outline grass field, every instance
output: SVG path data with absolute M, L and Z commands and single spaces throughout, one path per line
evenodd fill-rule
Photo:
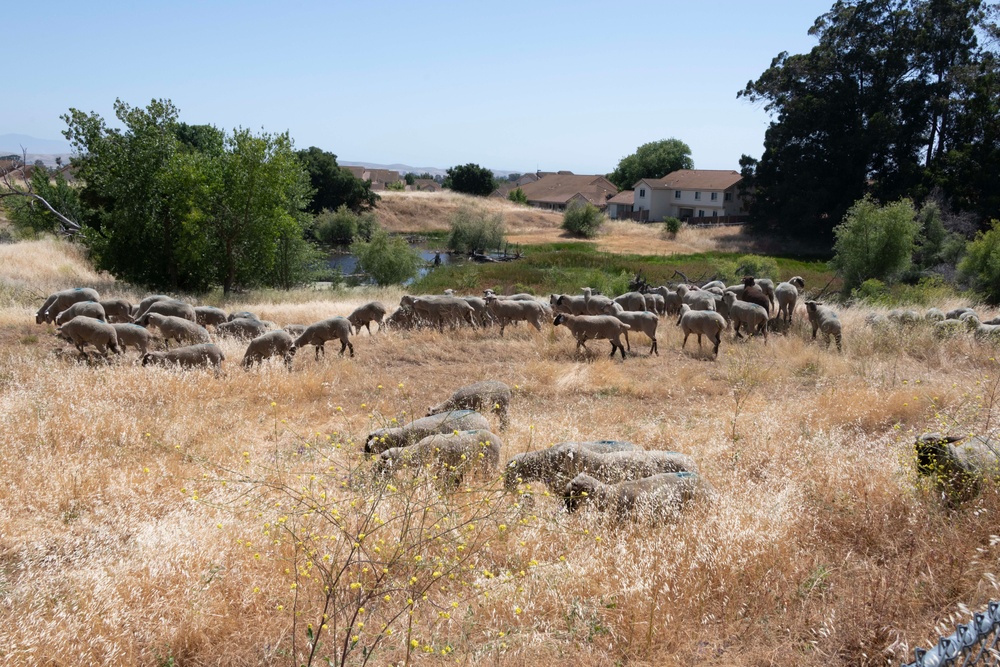
M 940 342 L 923 326 L 877 334 L 863 324 L 868 308 L 843 309 L 844 354 L 812 341 L 801 309 L 789 335 L 735 344 L 729 332 L 715 361 L 667 320 L 659 326 L 660 355 L 650 357 L 642 334 L 631 337 L 635 356 L 611 362 L 605 342 L 590 343 L 591 355 L 578 356 L 564 328 L 485 330 L 394 332 L 355 336 L 355 358 L 300 350 L 291 373 L 277 363 L 248 373 L 238 368 L 245 344 L 223 340 L 224 373 L 180 372 L 138 366 L 134 351 L 108 365 L 76 363 L 47 326 L 33 323 L 40 296 L 68 286 L 95 285 L 106 295 L 141 296 L 92 270 L 79 252 L 63 242 L 39 241 L 0 247 L 0 544 L 0 664 L 296 665 L 309 660 L 309 637 L 320 637 L 314 665 L 347 653 L 349 664 L 361 664 L 378 637 L 367 664 L 574 665 L 896 665 L 997 595 L 1000 498 L 992 487 L 961 506 L 946 502 L 914 474 L 910 442 L 925 429 L 994 430 L 1000 385 L 995 349 L 964 335 Z M 416 417 L 460 384 L 496 378 L 516 388 L 501 458 L 567 440 L 614 439 L 691 454 L 716 493 L 668 522 L 613 524 L 591 514 L 567 515 L 541 485 L 525 498 L 504 494 L 486 478 L 441 497 L 432 482 L 373 487 L 361 446 L 370 429 Z M 395 305 L 401 290 L 248 294 L 220 304 L 230 310 L 247 308 L 282 325 L 345 314 L 373 297 Z

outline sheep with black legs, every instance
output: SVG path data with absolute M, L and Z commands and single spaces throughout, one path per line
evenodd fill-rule
M 564 325 L 572 332 L 577 342 L 577 347 L 586 350 L 585 341 L 591 339 L 599 340 L 606 339 L 611 343 L 611 357 L 619 349 L 624 360 L 626 352 L 620 336 L 631 328 L 613 316 L 608 315 L 590 316 L 576 316 L 560 313 L 554 319 L 554 326 Z
M 768 335 L 768 313 L 764 308 L 757 304 L 737 299 L 736 293 L 726 292 L 722 297 L 728 307 L 729 316 L 734 329 L 734 338 L 743 338 L 740 329 L 744 328 L 750 336 L 762 333 L 766 342 Z
M 657 329 L 659 322 L 659 318 L 655 313 L 647 311 L 623 311 L 613 315 L 620 321 L 628 325 L 630 328 L 624 332 L 624 336 L 627 350 L 630 351 L 629 331 L 638 331 L 643 333 L 649 337 L 652 343 L 649 353 L 658 355 L 658 344 L 656 336 Z
M 778 309 L 777 318 L 786 323 L 790 323 L 796 306 L 799 294 L 799 290 L 805 288 L 804 278 L 796 276 L 787 281 L 778 284 L 774 289 L 774 298 L 778 305 Z
M 356 333 L 360 334 L 360 330 L 362 326 L 366 328 L 370 336 L 371 333 L 370 325 L 373 321 L 381 328 L 383 320 L 387 311 L 385 305 L 378 301 L 372 301 L 357 308 L 348 316 L 348 320 L 354 328 Z

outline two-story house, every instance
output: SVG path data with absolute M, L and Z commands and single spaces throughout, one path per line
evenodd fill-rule
M 682 220 L 714 218 L 745 215 L 746 211 L 738 191 L 739 184 L 742 179 L 739 172 L 731 170 L 677 170 L 660 179 L 641 179 L 634 186 L 633 211 L 648 211 L 648 221 L 660 221 L 667 217 L 675 217 Z

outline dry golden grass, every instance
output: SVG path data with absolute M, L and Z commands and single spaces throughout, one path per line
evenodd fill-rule
M 728 333 L 715 362 L 690 339 L 685 352 L 673 322 L 661 323 L 659 357 L 648 357 L 642 334 L 631 337 L 637 356 L 611 362 L 604 342 L 590 342 L 593 356 L 578 357 L 567 330 L 513 327 L 502 340 L 495 330 L 392 332 L 355 336 L 356 358 L 315 358 L 309 347 L 297 355 L 292 374 L 276 363 L 247 374 L 237 366 L 245 345 L 224 339 L 224 375 L 139 367 L 133 352 L 108 364 L 81 364 L 53 353 L 62 346 L 48 327 L 33 324 L 34 305 L 9 298 L 0 303 L 0 425 L 5 451 L 0 463 L 0 664 L 138 664 L 293 665 L 304 657 L 289 655 L 294 595 L 287 566 L 254 512 L 219 507 L 238 493 L 210 482 L 221 465 L 239 471 L 245 457 L 261 471 L 276 460 L 293 461 L 296 471 L 323 477 L 325 468 L 305 454 L 313 447 L 334 461 L 366 470 L 359 444 L 372 427 L 417 415 L 461 384 L 494 377 L 516 387 L 502 458 L 570 439 L 618 439 L 691 454 L 715 489 L 714 501 L 696 504 L 671 523 L 614 525 L 588 514 L 569 516 L 537 486 L 530 511 L 477 553 L 468 594 L 446 619 L 439 609 L 418 601 L 414 614 L 424 663 L 592 665 L 884 665 L 906 660 L 908 648 L 932 641 L 936 625 L 965 606 L 976 610 L 996 594 L 999 495 L 991 489 L 964 507 L 949 507 L 917 481 L 909 453 L 913 435 L 951 416 L 967 429 L 982 428 L 997 399 L 995 351 L 964 336 L 940 343 L 923 327 L 884 336 L 864 327 L 864 309 L 844 311 L 844 354 L 814 344 L 800 318 L 787 336 L 736 344 Z M 325 298 L 312 292 L 234 302 L 282 324 L 345 313 L 375 295 L 390 304 L 401 293 L 386 290 Z M 77 286 L 50 271 L 64 264 L 87 268 L 62 245 L 22 245 L 16 278 L 2 259 L 3 279 L 56 287 Z M 402 659 L 403 647 L 389 642 L 373 664 Z M 354 447 L 328 449 L 325 436 Z

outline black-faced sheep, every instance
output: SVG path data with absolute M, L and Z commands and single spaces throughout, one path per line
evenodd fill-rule
M 84 346 L 93 345 L 102 355 L 106 356 L 109 350 L 117 354 L 121 353 L 117 340 L 117 334 L 113 325 L 87 316 L 78 316 L 67 322 L 56 331 L 58 336 L 73 343 L 81 354 L 85 355 Z
M 318 361 L 321 350 L 325 357 L 325 343 L 330 340 L 339 340 L 342 344 L 339 354 L 343 355 L 345 349 L 349 349 L 351 358 L 354 356 L 354 349 L 350 340 L 351 324 L 345 317 L 336 316 L 309 325 L 294 342 L 296 348 L 300 349 L 306 345 L 313 345 L 315 349 L 315 357 Z
M 380 330 L 387 311 L 385 306 L 380 302 L 374 301 L 365 304 L 354 310 L 347 318 L 358 334 L 360 333 L 360 329 L 363 325 L 371 335 L 370 323 L 374 322 L 379 325 Z
M 617 519 L 663 519 L 675 513 L 696 496 L 699 483 L 699 475 L 691 472 L 661 473 L 639 479 L 607 484 L 589 475 L 582 473 L 573 478 L 563 489 L 563 499 L 568 512 L 573 512 L 582 507 L 590 506 L 600 512 L 611 514 Z
M 377 453 L 393 447 L 406 447 L 430 435 L 455 431 L 489 429 L 489 423 L 483 415 L 471 410 L 456 410 L 441 413 L 418 419 L 397 427 L 389 427 L 376 430 L 368 434 L 364 449 L 365 453 Z
M 221 363 L 226 357 L 217 345 L 209 343 L 175 348 L 174 350 L 150 352 L 142 357 L 142 366 L 152 365 L 177 366 L 183 368 L 209 367 L 213 366 L 217 369 L 221 368 Z
M 822 331 L 824 335 L 827 347 L 829 347 L 831 336 L 835 338 L 838 351 L 842 351 L 842 329 L 840 321 L 837 315 L 833 310 L 819 302 L 810 300 L 806 302 L 807 312 L 808 319 L 812 326 L 812 339 L 816 339 L 818 331 Z
M 509 386 L 503 382 L 492 380 L 479 382 L 459 388 L 445 401 L 429 408 L 428 416 L 444 412 L 459 410 L 474 410 L 480 412 L 494 411 L 499 415 L 501 430 L 507 429 L 509 421 L 508 411 L 512 393 Z
M 380 453 L 374 467 L 376 474 L 386 474 L 401 469 L 430 469 L 436 476 L 453 484 L 460 484 L 465 474 L 472 473 L 485 477 L 497 471 L 502 443 L 496 435 L 484 429 L 429 435 L 411 446 L 390 448 Z
M 585 341 L 592 339 L 596 340 L 607 339 L 611 344 L 611 352 L 610 356 L 614 356 L 616 350 L 620 350 L 623 360 L 626 352 L 620 336 L 631 328 L 612 315 L 587 316 L 583 315 L 577 316 L 560 313 L 554 319 L 554 326 L 563 325 L 571 331 L 577 341 L 577 347 L 586 350 Z
M 249 369 L 253 364 L 258 363 L 275 356 L 281 356 L 290 371 L 296 349 L 294 342 L 290 334 L 282 330 L 266 332 L 250 341 L 242 361 L 242 368 Z
M 73 288 L 51 294 L 36 313 L 36 324 L 47 323 L 53 323 L 58 314 L 78 302 L 93 301 L 98 302 L 100 297 L 97 291 L 90 288 Z

